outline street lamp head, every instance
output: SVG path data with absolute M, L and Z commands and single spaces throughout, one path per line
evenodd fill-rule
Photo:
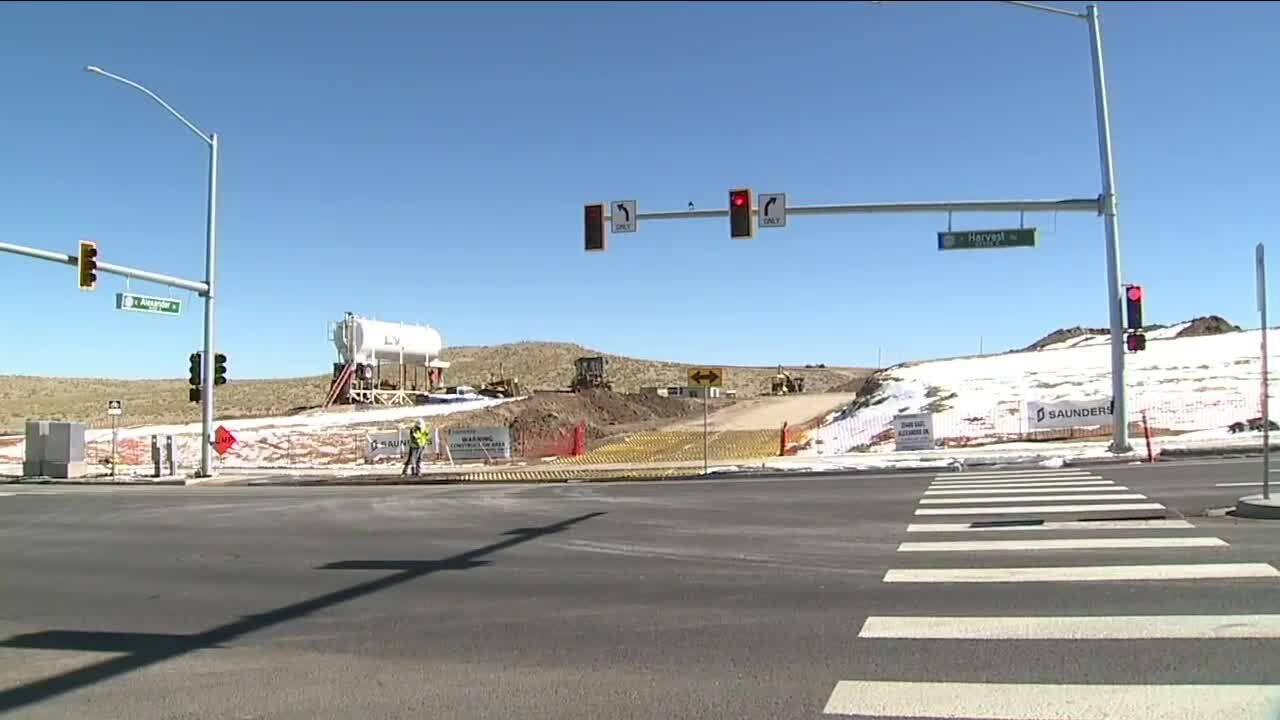
M 96 66 L 89 65 L 84 68 L 87 72 L 100 74 L 104 73 L 102 69 Z

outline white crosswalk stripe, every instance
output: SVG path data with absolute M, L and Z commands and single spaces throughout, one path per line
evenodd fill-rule
M 1070 521 L 1041 521 L 1031 524 L 998 521 L 988 524 L 960 523 L 911 523 L 906 532 L 927 533 L 983 532 L 1020 531 L 1038 531 L 1135 530 L 1168 530 L 1195 529 L 1194 525 L 1187 521 L 1178 519 L 1132 519 L 1126 520 Z
M 892 569 L 886 572 L 883 582 L 920 583 L 1004 583 L 1027 582 L 1085 582 L 1252 578 L 1280 578 L 1280 571 L 1267 563 L 1179 563 L 1177 564 L 1034 567 L 974 568 Z
M 958 498 L 954 497 L 938 498 L 925 498 L 919 501 L 921 505 L 947 505 L 981 503 L 1040 502 L 1095 500 L 1109 501 L 1114 500 L 1136 500 L 1147 499 L 1145 495 L 1138 493 L 1129 493 L 1111 494 L 1104 497 L 1080 493 L 1070 494 L 1046 495 L 1042 496 L 1017 494 L 989 497 L 972 497 Z
M 1206 720 L 1237 718 L 1243 720 L 1271 720 L 1280 701 L 1280 685 L 1099 685 L 862 681 L 840 681 L 830 696 L 823 713 L 866 717 L 961 718 L 972 720 Z
M 1031 487 L 1017 486 L 1013 488 L 1005 487 L 996 487 L 926 489 L 923 497 L 929 497 L 941 495 L 1000 495 L 1000 493 L 1015 492 L 1019 495 L 1027 495 L 1027 493 L 1078 492 L 1122 492 L 1129 488 L 1112 484 L 1101 484 L 1101 486 L 1075 487 L 1064 488 L 1060 487 L 1048 487 L 1035 486 Z
M 898 552 L 1017 551 L 1042 550 L 1074 550 L 1213 547 L 1227 547 L 1228 543 L 1216 537 L 1201 536 L 1197 537 L 1176 537 L 1160 538 L 1140 537 L 1118 538 L 1088 538 L 968 541 L 904 542 L 898 548 Z
M 1050 616 L 1008 617 L 870 616 L 864 623 L 858 637 L 910 639 L 1037 640 L 1122 639 L 1179 639 L 1280 638 L 1280 614 L 1259 615 L 1166 615 L 1144 616 Z
M 980 483 L 946 485 L 934 484 L 930 485 L 926 492 L 949 490 L 984 489 L 1023 488 L 1081 487 L 1096 486 L 1112 486 L 1116 484 L 1112 481 L 1104 480 L 1056 480 L 1052 481 Z
M 947 585 L 1040 583 L 1072 593 L 1066 586 L 1082 583 L 1206 582 L 1280 580 L 1280 570 L 1266 562 L 1230 562 L 1231 545 L 1220 537 L 1184 532 L 1197 529 L 1187 520 L 1164 517 L 1165 505 L 1086 470 L 1040 469 L 1000 472 L 937 474 L 920 499 L 915 516 L 964 516 L 965 521 L 913 522 L 906 528 L 913 538 L 898 545 L 897 552 L 936 562 L 973 557 L 972 567 L 908 567 L 887 569 L 881 581 L 902 586 L 927 585 L 931 599 L 947 592 Z M 1280 685 L 1216 684 L 1190 685 L 1153 685 L 969 682 L 915 682 L 868 679 L 838 680 L 824 707 L 824 714 L 879 718 L 966 718 L 974 720 L 1141 720 L 1280 719 Z M 1280 614 L 1196 615 L 1016 615 L 974 616 L 941 614 L 935 615 L 869 616 L 858 633 L 859 641 L 1038 641 L 1042 642 L 1174 640 L 1280 641 Z M 1047 567 L 1008 561 L 1023 554 L 1063 559 Z M 1097 564 L 1098 553 L 1123 554 L 1127 563 Z M 954 533 L 1007 533 L 957 541 Z M 1088 612 L 1088 593 L 1081 593 L 1080 610 Z M 1133 557 L 1138 553 L 1166 553 L 1155 558 Z M 1085 535 L 1101 530 L 1105 537 Z M 1181 562 L 1159 562 L 1175 556 Z
M 1087 504 L 1041 505 L 980 507 L 919 508 L 914 513 L 919 516 L 960 515 L 1036 514 L 1105 512 L 1122 511 L 1145 511 L 1164 510 L 1164 505 L 1153 502 L 1145 503 L 1105 503 Z M 1035 498 L 1040 501 L 1045 498 Z

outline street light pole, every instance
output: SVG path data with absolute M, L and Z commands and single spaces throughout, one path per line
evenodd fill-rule
M 203 346 L 202 423 L 200 476 L 207 477 L 212 476 L 212 428 L 214 413 L 214 317 L 217 184 L 219 149 L 217 133 L 206 134 L 190 122 L 156 94 L 136 82 L 93 66 L 86 66 L 86 71 L 123 83 L 145 94 L 168 111 L 209 146 L 210 154 L 206 225 L 205 273 Z
M 215 272 L 217 186 L 219 153 L 218 135 L 212 132 L 209 136 L 210 159 L 209 164 L 205 256 L 207 293 L 205 294 L 204 315 L 202 409 L 201 476 L 209 478 L 212 474 L 212 430 L 214 415 L 214 369 L 215 365 L 214 334 Z
M 1086 18 L 1089 26 L 1102 186 L 1102 210 L 1104 217 L 1107 263 L 1107 290 L 1110 319 L 1110 342 L 1112 373 L 1113 419 L 1113 435 L 1110 450 L 1114 453 L 1129 452 L 1126 384 L 1124 380 L 1125 352 L 1122 315 L 1123 292 L 1120 273 L 1118 213 L 1116 203 L 1115 184 L 1109 116 L 1099 19 L 1097 5 L 1089 4 L 1086 9 Z
M 1107 264 L 1107 290 L 1110 330 L 1111 372 L 1113 407 L 1113 430 L 1110 451 L 1114 453 L 1124 453 L 1132 450 L 1128 437 L 1128 423 L 1126 389 L 1124 377 L 1125 364 L 1122 309 L 1123 300 L 1120 271 L 1118 218 L 1108 104 L 1098 9 L 1094 4 L 1088 5 L 1084 14 L 1037 3 L 1005 0 L 1007 4 L 1085 20 L 1089 27 L 1102 191 L 1100 206 L 1104 220 Z

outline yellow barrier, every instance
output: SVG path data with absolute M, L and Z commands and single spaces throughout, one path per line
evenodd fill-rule
M 590 451 L 580 456 L 559 458 L 554 463 L 572 465 L 595 464 L 616 464 L 693 461 L 701 460 L 703 456 L 703 435 L 699 432 L 679 432 L 667 431 L 636 434 L 625 439 Z M 751 430 L 747 431 L 727 431 L 712 433 L 708 440 L 708 458 L 713 461 L 745 460 L 777 455 L 778 432 L 769 430 Z

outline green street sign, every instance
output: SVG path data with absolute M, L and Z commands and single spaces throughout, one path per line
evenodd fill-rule
M 129 293 L 116 293 L 116 307 L 121 310 L 151 313 L 172 316 L 178 316 L 181 311 L 181 301 L 177 299 L 148 296 Z
M 1036 228 L 1021 228 L 1016 229 L 963 231 L 938 232 L 938 251 L 948 250 L 997 249 L 1020 247 L 1036 247 Z

